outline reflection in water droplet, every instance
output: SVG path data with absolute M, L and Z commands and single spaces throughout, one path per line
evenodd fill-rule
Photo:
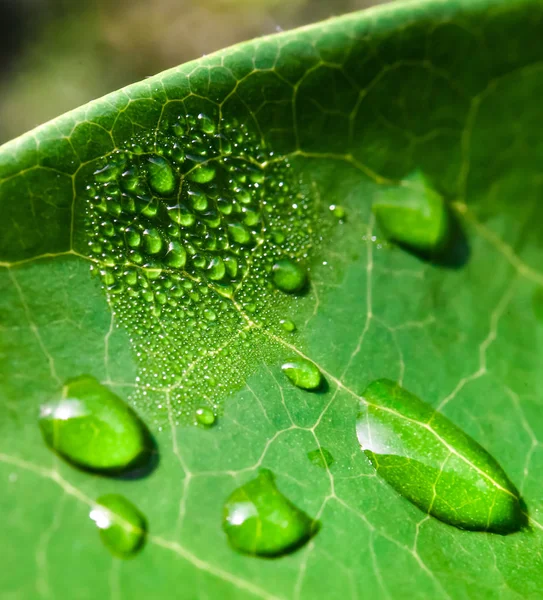
M 150 447 L 149 434 L 145 426 L 136 414 L 121 399 L 91 376 L 83 375 L 66 382 L 60 398 L 43 405 L 41 409 L 39 424 L 44 438 L 49 447 L 71 463 L 87 469 L 105 472 L 115 472 L 139 465 L 148 455 Z
M 129 558 L 142 549 L 146 534 L 146 522 L 143 516 L 134 505 L 121 495 L 109 494 L 99 498 L 91 510 L 89 515 L 98 528 L 102 541 L 112 554 L 120 558 Z
M 426 179 L 420 171 L 416 171 L 399 185 L 383 189 L 373 203 L 373 211 L 380 225 L 388 238 L 416 251 L 425 252 L 439 251 L 447 243 L 450 232 L 450 217 L 443 197 L 431 187 Z
M 273 265 L 272 279 L 275 286 L 280 290 L 287 293 L 295 293 L 301 291 L 307 283 L 307 271 L 297 263 L 289 259 L 281 259 Z
M 308 452 L 307 456 L 311 463 L 322 468 L 330 468 L 334 461 L 332 454 L 324 447 L 320 447 L 312 451 Z
M 364 394 L 357 422 L 357 435 L 361 446 L 379 475 L 397 491 L 423 511 L 447 523 L 462 529 L 506 534 L 519 530 L 524 522 L 519 494 L 495 459 L 475 441 L 445 417 L 415 396 L 389 380 L 377 380 L 368 386 Z
M 212 409 L 208 407 L 201 407 L 196 410 L 195 416 L 196 414 L 196 421 L 200 424 L 208 427 L 214 424 L 216 420 L 216 417 Z
M 323 381 L 322 375 L 318 367 L 312 362 L 303 358 L 294 358 L 294 359 L 282 365 L 282 370 L 291 382 L 296 386 L 305 390 L 313 391 L 318 389 L 321 385 Z
M 223 513 L 223 528 L 232 547 L 241 552 L 252 555 L 266 557 L 275 557 L 283 555 L 298 548 L 308 541 L 318 528 L 318 524 L 293 504 L 277 489 L 272 472 L 266 469 L 261 469 L 257 477 L 235 490 L 225 502 Z

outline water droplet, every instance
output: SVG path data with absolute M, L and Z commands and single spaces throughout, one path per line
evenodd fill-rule
M 139 231 L 133 227 L 125 227 L 125 239 L 128 246 L 132 248 L 138 248 L 141 244 L 141 235 Z
M 226 269 L 224 261 L 219 257 L 214 257 L 211 261 L 209 266 L 208 273 L 209 278 L 215 281 L 219 281 L 223 279 L 226 273 Z
M 148 158 L 147 166 L 148 172 L 148 182 L 151 189 L 159 195 L 165 196 L 169 196 L 173 194 L 176 188 L 176 176 L 173 169 L 166 159 L 160 156 L 152 156 Z
M 288 319 L 281 319 L 280 322 L 281 327 L 287 332 L 291 333 L 295 331 L 296 330 L 296 326 L 294 322 L 292 320 Z
M 171 241 L 168 246 L 168 251 L 165 259 L 168 266 L 181 269 L 185 266 L 186 262 L 187 255 L 186 251 L 180 242 L 176 241 Z
M 294 358 L 294 359 L 282 365 L 282 370 L 291 382 L 296 386 L 302 389 L 314 391 L 320 387 L 323 381 L 322 375 L 318 367 L 312 362 L 303 358 Z
M 296 293 L 301 291 L 305 286 L 307 282 L 307 271 L 297 263 L 289 259 L 281 259 L 273 265 L 272 278 L 274 285 L 280 290 L 287 293 Z
M 345 209 L 341 206 L 332 204 L 329 208 L 333 215 L 335 217 L 340 220 L 344 219 L 346 215 L 346 213 Z
M 120 558 L 129 558 L 141 550 L 145 541 L 146 531 L 146 520 L 136 507 L 123 496 L 116 494 L 109 494 L 98 498 L 89 515 L 98 528 L 102 541 L 112 554 Z
M 67 381 L 63 388 L 61 398 L 45 404 L 41 407 L 39 424 L 44 438 L 49 447 L 68 461 L 83 468 L 104 472 L 125 470 L 142 463 L 149 455 L 149 434 L 145 426 L 133 410 L 116 395 L 91 376 L 83 375 Z
M 231 239 L 235 242 L 242 245 L 249 243 L 251 239 L 251 235 L 248 229 L 241 223 L 232 222 L 228 224 L 228 232 Z
M 163 245 L 163 241 L 159 231 L 155 227 L 151 227 L 143 231 L 143 239 L 144 247 L 147 253 L 152 254 L 158 254 L 161 250 Z
M 322 468 L 330 468 L 334 461 L 332 454 L 325 447 L 320 447 L 316 449 L 307 453 L 307 456 L 311 463 Z
M 298 508 L 277 489 L 272 472 L 266 469 L 261 469 L 257 477 L 249 481 L 234 491 L 225 503 L 223 513 L 223 528 L 233 548 L 246 554 L 265 557 L 275 557 L 284 555 L 300 547 L 310 539 L 318 529 L 318 524 Z
M 420 171 L 416 171 L 400 185 L 383 189 L 378 195 L 373 204 L 373 211 L 380 225 L 388 238 L 416 251 L 425 252 L 439 251 L 446 243 L 450 232 L 449 214 L 443 197 L 431 187 L 424 176 Z
M 216 170 L 214 166 L 210 165 L 201 165 L 192 170 L 188 175 L 189 179 L 194 182 L 203 184 L 211 181 L 215 178 Z
M 215 423 L 216 417 L 212 409 L 208 407 L 200 407 L 195 411 L 196 418 L 196 422 L 207 427 L 211 426 Z
M 497 461 L 475 441 L 448 419 L 415 396 L 391 381 L 383 379 L 371 383 L 364 393 L 357 422 L 357 434 L 360 445 L 379 475 L 399 493 L 425 512 L 444 522 L 462 529 L 506 534 L 519 530 L 524 523 L 519 494 Z

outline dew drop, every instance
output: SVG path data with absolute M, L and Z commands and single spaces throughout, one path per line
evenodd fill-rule
M 138 230 L 133 227 L 128 227 L 124 230 L 124 234 L 127 245 L 131 248 L 139 248 L 141 244 L 141 234 Z
M 148 160 L 147 164 L 148 174 L 148 182 L 151 189 L 156 193 L 163 196 L 169 196 L 174 193 L 176 186 L 176 176 L 173 169 L 166 159 L 160 156 L 151 156 Z
M 168 266 L 181 269 L 185 266 L 186 262 L 187 255 L 186 251 L 180 242 L 174 240 L 169 243 L 165 261 Z
M 323 379 L 321 372 L 313 362 L 303 358 L 294 358 L 294 359 L 282 365 L 282 370 L 288 378 L 295 386 L 305 390 L 312 391 L 316 390 L 321 386 Z
M 248 229 L 244 225 L 240 223 L 233 222 L 228 224 L 228 231 L 229 235 L 233 242 L 243 245 L 249 243 L 251 239 L 251 235 Z
M 225 263 L 221 258 L 217 256 L 212 259 L 209 266 L 208 273 L 209 278 L 214 281 L 220 281 L 225 277 L 226 271 Z
M 104 472 L 114 472 L 129 469 L 140 464 L 149 457 L 150 439 L 148 430 L 133 410 L 116 395 L 91 376 L 83 375 L 67 381 L 62 390 L 61 397 L 41 406 L 39 423 L 45 442 L 54 451 L 68 461 L 82 468 Z
M 272 278 L 274 285 L 280 290 L 286 293 L 296 293 L 301 291 L 305 286 L 308 280 L 306 270 L 297 263 L 289 259 L 280 259 L 273 265 Z
M 288 319 L 280 319 L 280 324 L 284 331 L 291 333 L 295 331 L 296 330 L 296 326 L 295 324 L 292 320 Z
M 201 425 L 208 427 L 212 426 L 216 422 L 216 417 L 212 409 L 208 407 L 199 407 L 195 412 L 196 421 Z
M 216 168 L 210 165 L 200 165 L 190 172 L 189 171 L 188 177 L 191 181 L 202 184 L 210 182 L 214 179 L 216 174 Z
M 450 231 L 450 217 L 443 197 L 433 189 L 420 171 L 417 171 L 404 180 L 401 185 L 387 188 L 380 192 L 373 204 L 373 211 L 381 227 L 389 239 L 405 246 L 415 251 L 424 252 L 439 251 L 447 243 Z
M 430 406 L 392 381 L 384 379 L 372 382 L 364 392 L 357 421 L 357 436 L 362 449 L 379 475 L 399 493 L 423 511 L 446 523 L 462 529 L 506 534 L 520 530 L 524 522 L 519 494 L 497 461 L 472 438 Z
M 96 525 L 103 543 L 113 555 L 122 558 L 129 558 L 141 550 L 144 544 L 146 535 L 146 523 L 145 519 L 138 509 L 123 496 L 116 494 L 109 494 L 98 498 L 89 515 Z
M 284 555 L 297 549 L 306 543 L 318 531 L 318 524 L 283 495 L 276 486 L 273 473 L 266 469 L 261 469 L 256 477 L 235 490 L 225 502 L 223 513 L 223 528 L 230 544 L 237 551 L 254 556 L 275 557 Z
M 330 468 L 333 463 L 334 463 L 334 459 L 330 451 L 323 447 L 319 447 L 314 450 L 307 453 L 307 456 L 311 463 L 324 469 L 326 468 Z
M 161 251 L 163 244 L 163 240 L 159 231 L 155 227 L 151 227 L 143 231 L 143 240 L 144 248 L 148 254 L 157 254 Z

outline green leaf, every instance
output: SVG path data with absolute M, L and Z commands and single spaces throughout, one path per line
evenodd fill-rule
M 543 86 L 543 7 L 540 0 L 435 0 L 395 4 L 243 44 L 140 82 L 65 115 L 4 146 L 0 152 L 0 373 L 0 460 L 3 563 L 0 590 L 5 598 L 344 598 L 440 598 L 538 598 L 543 584 L 541 368 L 541 250 L 543 141 L 540 133 Z M 391 379 L 429 403 L 490 453 L 522 496 L 529 515 L 529 527 L 511 535 L 461 531 L 425 514 L 379 478 L 358 444 L 355 427 L 361 395 L 371 380 Z M 158 468 L 134 480 L 93 476 L 66 464 L 44 444 L 38 424 L 40 406 L 58 394 L 67 379 L 89 374 L 135 408 L 154 435 L 159 454 Z M 294 506 L 320 522 L 320 532 L 294 553 L 270 561 L 234 552 L 221 526 L 223 504 L 233 491 L 256 477 L 259 467 L 274 471 L 277 487 Z M 394 244 L 377 222 L 371 206 L 388 191 L 400 188 L 422 176 L 427 197 L 443 198 L 451 217 L 451 242 L 437 254 L 423 256 Z M 148 526 L 147 544 L 130 562 L 114 558 L 101 543 L 89 514 L 99 497 L 118 493 L 139 508 Z M 287 257 L 308 267 L 309 287 L 289 296 L 269 284 L 274 262 Z M 328 384 L 314 394 L 295 387 L 281 371 L 281 364 L 297 355 L 316 364 Z M 213 427 L 194 425 L 203 407 L 217 415 Z M 128 215 L 137 213 L 142 228 L 130 229 Z M 315 463 L 314 449 L 327 448 L 323 460 Z

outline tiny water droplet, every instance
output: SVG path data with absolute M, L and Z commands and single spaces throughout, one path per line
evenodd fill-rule
M 334 217 L 335 217 L 340 220 L 344 219 L 346 215 L 346 211 L 345 210 L 342 206 L 338 205 L 332 204 L 329 208 Z
M 84 375 L 66 381 L 60 398 L 47 403 L 41 406 L 39 424 L 46 444 L 58 454 L 75 465 L 87 469 L 104 472 L 125 470 L 138 465 L 149 455 L 150 437 L 148 430 L 133 410 L 116 395 L 91 376 Z
M 291 333 L 295 331 L 296 330 L 296 326 L 294 322 L 292 320 L 288 319 L 280 319 L 280 324 L 285 331 Z
M 357 434 L 361 447 L 380 476 L 399 493 L 423 511 L 446 523 L 462 529 L 506 534 L 517 531 L 523 526 L 524 521 L 519 494 L 497 461 L 471 437 L 433 408 L 392 381 L 383 379 L 372 382 L 364 392 L 357 421 Z
M 318 389 L 321 385 L 323 381 L 322 375 L 318 367 L 312 362 L 304 358 L 300 358 L 298 357 L 282 365 L 282 370 L 291 382 L 296 386 L 304 390 L 313 391 Z
M 144 544 L 146 535 L 146 523 L 145 519 L 138 509 L 123 496 L 116 494 L 109 494 L 98 498 L 89 515 L 96 525 L 103 543 L 112 554 L 120 558 L 129 558 L 141 550 Z
M 261 469 L 256 477 L 235 490 L 225 502 L 223 513 L 223 528 L 232 547 L 238 551 L 254 556 L 269 557 L 281 556 L 293 551 L 305 544 L 318 530 L 318 523 L 314 521 L 305 513 L 298 508 L 277 489 L 272 471 Z
M 198 423 L 202 425 L 208 427 L 214 424 L 216 420 L 216 417 L 212 409 L 208 407 L 200 407 L 195 412 L 197 424 Z
M 307 456 L 311 463 L 322 468 L 330 468 L 334 461 L 332 454 L 325 447 L 320 447 L 316 449 L 307 453 Z
M 275 286 L 280 290 L 286 293 L 296 293 L 301 291 L 305 286 L 308 280 L 306 270 L 299 264 L 289 259 L 280 259 L 273 265 L 272 276 L 272 280 Z

